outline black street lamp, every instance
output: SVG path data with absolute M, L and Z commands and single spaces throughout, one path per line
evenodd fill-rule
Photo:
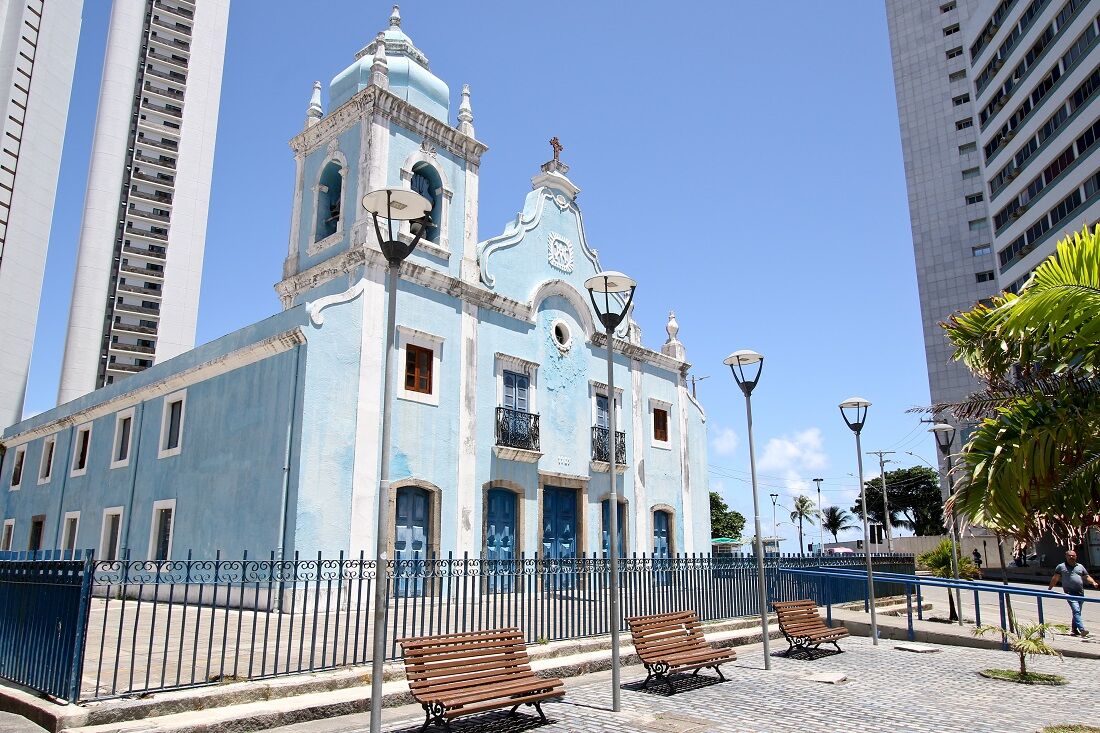
M 861 495 L 864 533 L 864 550 L 867 581 L 868 604 L 870 612 L 872 639 L 874 645 L 878 645 L 878 639 L 873 570 L 870 554 L 870 533 L 862 459 L 861 440 L 861 432 L 865 423 L 870 402 L 860 397 L 851 397 L 838 405 L 844 420 L 855 436 L 859 482 Z
M 754 444 L 753 426 L 751 404 L 751 393 L 758 383 L 761 376 L 764 356 L 754 351 L 748 350 L 739 350 L 727 357 L 723 362 L 730 368 L 736 382 L 745 396 L 750 464 L 752 487 L 756 541 L 755 553 L 756 557 L 758 588 L 758 600 L 765 669 L 771 670 L 768 618 L 767 590 L 764 567 L 764 548 L 761 524 Z M 773 494 L 773 533 L 775 504 L 777 496 Z
M 945 503 L 952 493 L 951 488 L 952 459 L 951 452 L 956 434 L 956 429 L 948 423 L 939 422 L 935 424 L 928 430 L 935 435 L 937 445 L 947 464 L 947 484 L 941 491 L 941 495 Z M 951 545 L 951 567 L 955 580 L 959 581 L 957 529 L 953 511 L 950 516 L 946 517 Z M 955 591 L 959 626 L 963 625 L 961 598 L 961 589 L 956 586 Z
M 613 710 L 617 712 L 621 711 L 620 672 L 619 668 L 620 646 L 619 578 L 618 573 L 619 550 L 618 545 L 618 493 L 617 489 L 618 453 L 613 357 L 614 332 L 628 314 L 637 285 L 635 281 L 622 273 L 613 271 L 603 271 L 587 279 L 584 283 L 599 321 L 604 326 L 607 350 L 608 390 L 608 451 L 610 486 L 608 505 L 610 582 L 609 587 L 609 611 L 612 642 L 612 676 Z M 625 303 L 620 311 L 612 310 L 620 302 L 617 296 L 627 294 Z M 602 295 L 603 309 L 597 301 L 597 294 Z
M 384 385 L 382 419 L 380 476 L 377 500 L 375 571 L 370 732 L 375 733 L 381 730 L 382 687 L 385 650 L 388 559 L 387 535 L 390 479 L 391 419 L 396 321 L 396 306 L 400 265 L 413 251 L 430 225 L 431 202 L 409 189 L 387 188 L 368 193 L 362 200 L 363 208 L 371 214 L 380 249 L 388 262 L 386 284 L 388 298 L 387 321 L 384 361 Z M 403 242 L 394 237 L 393 221 L 410 221 L 414 233 L 411 242 Z M 378 217 L 385 218 L 388 237 L 383 238 Z

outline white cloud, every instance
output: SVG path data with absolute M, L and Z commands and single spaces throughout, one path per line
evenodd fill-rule
M 716 455 L 721 456 L 729 456 L 734 454 L 739 444 L 739 438 L 736 432 L 729 428 L 722 428 L 717 430 L 717 433 L 712 440 L 712 446 Z
M 769 473 L 782 480 L 786 492 L 792 496 L 809 493 L 813 485 L 811 481 L 813 477 L 804 474 L 819 471 L 827 467 L 828 459 L 824 451 L 821 430 L 817 428 L 810 428 L 791 435 L 770 439 L 765 446 L 758 462 L 760 473 Z

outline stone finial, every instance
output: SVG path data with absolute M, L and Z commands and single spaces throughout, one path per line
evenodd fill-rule
M 686 350 L 684 346 L 677 338 L 679 327 L 674 312 L 670 311 L 666 330 L 668 334 L 668 339 L 662 347 L 660 351 L 664 354 L 680 361 L 686 361 Z
M 474 137 L 473 116 L 470 100 L 470 88 L 468 84 L 464 84 L 461 93 L 461 100 L 457 119 L 459 123 L 458 127 L 459 131 L 468 136 Z
M 321 93 L 322 85 L 320 81 L 314 81 L 311 98 L 307 112 L 306 127 L 310 127 L 321 119 L 324 113 L 321 104 Z
M 392 11 L 389 18 L 390 28 L 399 28 L 401 24 L 401 17 L 399 9 L 399 5 L 395 4 L 392 7 Z
M 383 89 L 388 89 L 388 62 L 386 54 L 385 41 L 384 34 L 380 32 L 376 37 L 374 44 L 375 45 L 371 70 L 371 76 L 370 83 Z

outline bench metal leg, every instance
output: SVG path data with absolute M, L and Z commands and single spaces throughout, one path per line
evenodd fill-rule
M 718 676 L 722 681 L 726 681 L 726 679 L 720 669 L 719 665 L 715 665 L 713 668 Z
M 443 715 L 445 709 L 440 704 L 428 704 L 423 705 L 426 716 L 425 722 L 421 728 L 419 733 L 423 733 L 432 725 L 438 725 L 449 731 L 451 730 L 449 722 Z
M 647 676 L 643 684 L 643 689 L 648 689 L 648 686 L 653 676 L 653 674 L 648 665 L 646 665 Z
M 541 707 L 541 702 L 535 702 L 531 704 L 536 710 L 542 722 L 547 722 L 547 719 Z

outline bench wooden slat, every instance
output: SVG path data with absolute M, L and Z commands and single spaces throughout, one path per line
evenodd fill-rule
M 732 650 L 716 649 L 705 641 L 698 616 L 694 611 L 678 611 L 669 613 L 627 618 L 635 650 L 648 672 L 645 686 L 653 675 L 665 679 L 671 691 L 668 674 L 679 671 L 696 671 L 705 667 L 713 667 L 721 678 L 720 664 L 736 659 L 736 655 Z
M 838 640 L 849 636 L 849 632 L 844 627 L 829 627 L 822 618 L 814 601 L 807 599 L 795 601 L 776 601 L 771 604 L 776 612 L 781 631 L 789 644 L 789 651 L 798 648 L 818 647 L 823 643 L 832 643 L 839 650 Z

